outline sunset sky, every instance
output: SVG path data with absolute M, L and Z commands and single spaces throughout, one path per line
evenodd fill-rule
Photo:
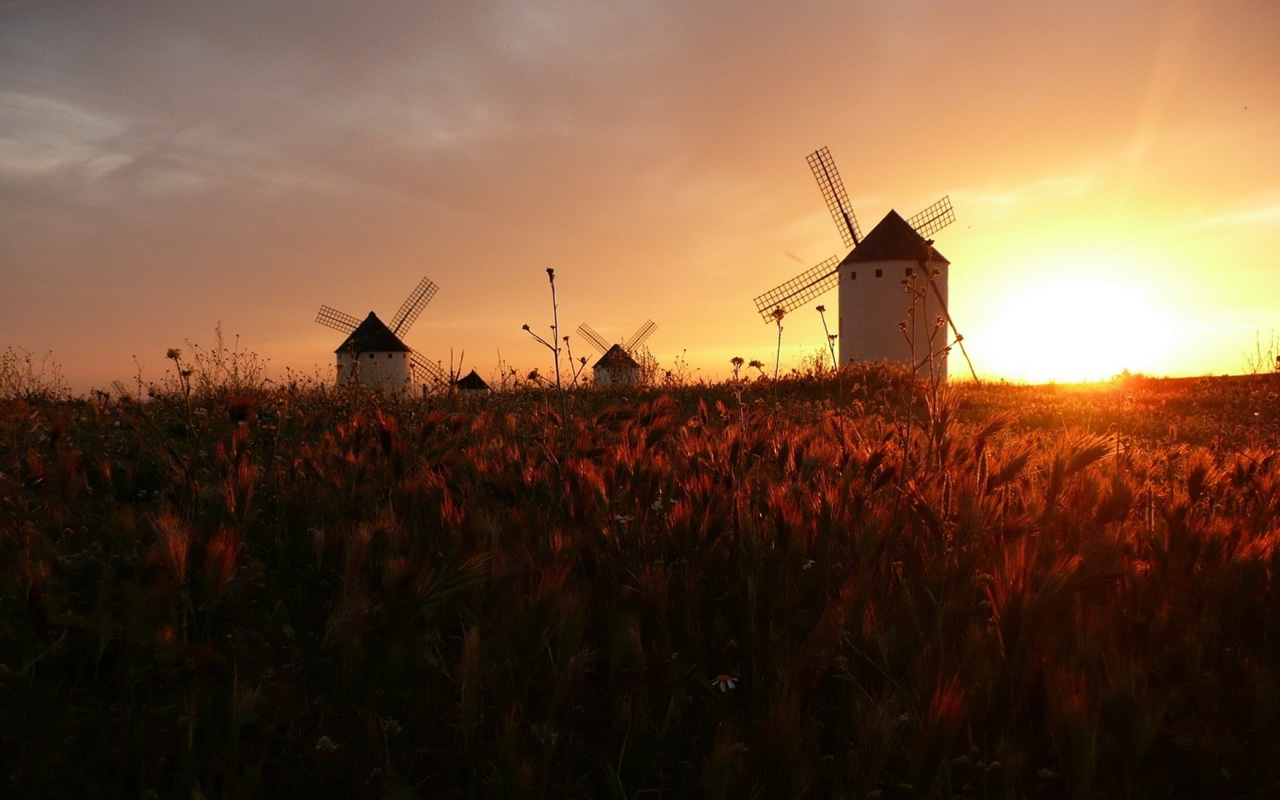
M 77 392 L 131 378 L 161 379 L 168 347 L 211 343 L 215 326 L 270 361 L 272 369 L 327 374 L 342 335 L 313 322 L 319 305 L 388 318 L 422 275 L 441 288 L 405 340 L 428 357 L 494 378 L 500 361 L 524 371 L 552 363 L 521 326 L 546 334 L 552 317 L 545 268 L 555 268 L 564 334 L 585 321 L 607 337 L 623 339 L 651 317 L 659 326 L 648 345 L 666 369 L 684 364 L 689 377 L 724 378 L 734 355 L 773 363 L 777 332 L 754 312 L 752 297 L 843 250 L 804 157 L 828 145 L 866 232 L 892 207 L 907 217 L 949 194 L 958 220 L 935 238 L 951 265 L 951 308 L 979 374 L 1025 381 L 1108 377 L 1126 368 L 1162 376 L 1244 372 L 1246 350 L 1280 332 L 1280 4 L 1271 0 L 1159 0 L 812 2 L 323 2 L 0 2 L 0 345 L 52 356 Z M 826 344 L 814 302 L 783 320 L 784 370 Z M 594 354 L 575 336 L 575 354 Z

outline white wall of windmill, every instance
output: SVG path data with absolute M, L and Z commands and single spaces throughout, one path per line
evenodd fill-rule
M 412 373 L 407 352 L 380 352 L 358 353 L 338 352 L 337 357 L 337 375 L 339 384 L 357 382 L 389 395 L 402 395 L 412 390 Z
M 949 265 L 933 263 L 932 268 L 938 271 L 934 283 L 942 302 L 927 285 L 920 263 L 914 260 L 849 263 L 842 265 L 838 292 L 839 312 L 839 356 L 841 364 L 886 361 L 907 364 L 912 363 L 912 345 L 908 339 L 914 340 L 915 361 L 918 365 L 927 358 L 931 349 L 935 352 L 935 367 L 942 378 L 946 377 L 946 353 L 937 353 L 950 341 L 950 329 L 945 326 L 935 331 L 936 319 L 944 314 L 943 304 L 949 304 L 948 283 Z M 909 313 L 914 301 L 902 281 L 915 277 L 917 287 L 923 290 L 923 296 L 916 300 L 914 316 Z M 909 337 L 898 326 L 907 323 Z M 927 374 L 927 363 L 919 369 Z
M 594 385 L 599 388 L 605 388 L 637 385 L 640 381 L 640 373 L 639 368 L 619 365 L 609 366 L 596 365 L 592 370 Z

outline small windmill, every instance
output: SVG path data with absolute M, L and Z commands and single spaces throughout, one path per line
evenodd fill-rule
M 437 387 L 448 384 L 449 376 L 439 367 L 405 344 L 401 340 L 439 289 L 432 281 L 424 277 L 404 301 L 389 324 L 382 322 L 373 311 L 363 320 L 322 304 L 315 321 L 349 335 L 335 351 L 340 382 L 358 382 L 394 393 L 404 393 L 416 382 Z
M 892 209 L 870 233 L 863 237 L 843 183 L 828 149 L 823 147 L 806 158 L 845 246 L 852 250 L 842 259 L 835 255 L 754 299 L 756 308 L 766 323 L 772 323 L 838 286 L 840 364 L 852 361 L 917 361 L 930 350 L 928 322 L 932 310 L 926 292 L 923 309 L 912 315 L 909 344 L 898 325 L 908 319 L 900 285 L 919 270 L 963 354 L 963 343 L 947 309 L 949 261 L 932 247 L 931 236 L 956 220 L 948 196 L 906 221 Z M 945 352 L 941 370 L 945 377 Z M 858 283 L 859 272 L 865 279 Z
M 636 357 L 638 350 L 656 329 L 656 324 L 651 320 L 647 320 L 624 342 L 612 344 L 588 325 L 582 323 L 576 331 L 582 336 L 602 355 L 592 368 L 595 385 L 602 388 L 618 385 L 634 385 L 640 381 L 640 364 Z

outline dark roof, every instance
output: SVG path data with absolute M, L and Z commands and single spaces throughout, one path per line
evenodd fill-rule
M 467 390 L 483 391 L 489 389 L 488 385 L 473 369 L 469 374 L 457 381 L 455 385 L 460 389 Z
M 371 311 L 364 321 L 359 324 L 335 351 L 335 353 L 350 352 L 358 353 L 381 352 L 410 352 L 411 350 Z
M 871 230 L 843 261 L 842 264 L 888 261 L 923 261 L 930 258 L 924 239 L 895 210 L 890 210 L 886 216 Z M 935 248 L 930 259 L 934 262 L 944 264 L 951 263 Z
M 592 369 L 638 369 L 640 364 L 618 344 L 614 344 L 594 365 Z

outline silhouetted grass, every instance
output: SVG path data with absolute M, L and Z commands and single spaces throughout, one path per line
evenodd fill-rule
M 156 396 L 149 401 L 14 399 L 0 406 L 0 759 L 10 796 L 831 797 L 1146 797 L 1269 796 L 1280 787 L 1280 590 L 1280 466 L 1274 380 L 1123 381 L 1091 387 L 953 386 L 934 397 L 891 370 L 877 369 L 622 394 L 533 392 L 395 404 L 360 392 L 312 386 Z

